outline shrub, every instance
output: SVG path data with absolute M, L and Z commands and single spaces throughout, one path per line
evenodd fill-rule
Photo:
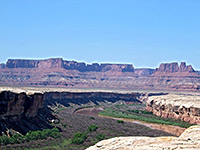
M 65 129 L 67 126 L 67 124 L 62 124 L 62 125 Z
M 94 117 L 91 117 L 88 119 L 93 120 L 94 120 Z
M 1 136 L 0 139 L 0 145 L 4 145 L 17 143 L 21 143 L 25 141 L 29 142 L 29 141 L 42 139 L 46 139 L 48 137 L 57 138 L 61 136 L 59 130 L 56 128 L 52 128 L 54 129 L 45 129 L 41 131 L 30 131 L 25 135 L 24 136 L 19 134 L 16 134 L 9 138 L 5 135 Z
M 26 136 L 28 140 L 29 141 L 41 139 L 41 133 L 40 132 L 42 131 L 29 131 L 26 135 Z
M 0 141 L 1 145 L 5 145 L 9 144 L 9 138 L 5 135 L 4 135 L 0 137 Z
M 22 143 L 24 140 L 23 135 L 17 134 L 13 135 L 13 136 L 9 138 L 9 143 L 11 144 L 18 143 Z
M 129 110 L 127 111 L 135 113 L 140 114 L 138 113 L 143 114 L 153 114 L 153 112 L 151 112 L 143 110 Z
M 103 140 L 105 137 L 105 135 L 101 133 L 99 133 L 96 135 L 96 139 L 99 141 Z
M 94 124 L 92 124 L 88 127 L 88 131 L 91 132 L 96 131 L 98 128 L 99 127 Z
M 50 137 L 55 138 L 57 138 L 61 136 L 59 131 L 58 128 L 52 128 L 54 129 L 50 130 L 50 135 L 49 133 Z
M 124 121 L 122 120 L 117 120 L 117 123 L 124 123 Z
M 41 139 L 45 139 L 50 136 L 50 129 L 44 129 L 41 133 Z
M 73 144 L 80 144 L 84 143 L 87 138 L 87 134 L 86 133 L 78 132 L 74 134 L 72 141 Z

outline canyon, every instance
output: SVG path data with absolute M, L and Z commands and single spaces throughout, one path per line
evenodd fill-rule
M 53 116 L 52 111 L 54 111 L 50 108 L 60 106 L 62 107 L 88 105 L 98 105 L 102 103 L 106 104 L 107 103 L 114 103 L 120 101 L 138 103 L 142 103 L 139 99 L 142 93 L 134 92 L 122 92 L 118 91 L 96 90 L 76 90 L 60 89 L 52 88 L 54 89 L 44 88 L 37 88 L 15 87 L 0 87 L 0 134 L 7 134 L 12 130 L 19 132 L 24 134 L 30 130 L 40 130 L 46 128 L 51 128 L 51 121 L 57 119 L 55 113 Z
M 73 121 L 66 120 L 66 123 L 76 125 L 80 123 L 74 121 L 77 116 L 73 113 L 78 107 L 113 104 L 135 104 L 146 103 L 146 110 L 152 112 L 156 115 L 165 118 L 171 118 L 178 119 L 195 124 L 200 124 L 200 105 L 199 100 L 200 75 L 198 70 L 194 70 L 192 66 L 183 62 L 179 65 L 177 62 L 169 63 L 161 63 L 158 68 L 136 68 L 131 64 L 101 64 L 95 63 L 91 64 L 87 64 L 74 61 L 67 61 L 60 58 L 49 58 L 51 59 L 39 60 L 10 59 L 4 64 L 0 64 L 0 134 L 5 134 L 9 136 L 17 132 L 24 134 L 31 130 L 40 130 L 48 128 L 52 128 L 52 121 L 62 122 L 63 117 L 69 116 Z M 153 143 L 165 148 L 174 148 L 173 145 L 178 149 L 179 147 L 199 149 L 199 140 L 194 140 L 190 141 L 185 139 L 168 137 L 163 138 L 137 137 L 118 137 L 120 138 L 111 139 L 105 142 L 103 141 L 92 147 L 92 149 L 100 149 L 109 148 L 114 149 L 121 145 L 126 149 L 135 149 L 135 143 L 141 149 L 145 142 L 155 149 L 158 149 Z M 161 131 L 146 131 L 145 125 L 143 127 L 146 133 L 140 132 L 140 135 L 146 136 L 153 135 L 159 136 L 160 134 L 167 135 Z M 59 119 L 57 114 L 51 112 L 59 112 L 61 108 L 66 108 L 70 109 L 66 116 L 60 113 L 61 118 Z M 66 129 L 62 126 L 64 122 L 58 127 L 65 132 Z M 182 147 L 176 143 L 180 143 L 186 141 Z M 87 117 L 85 115 L 86 122 L 92 122 Z M 73 135 L 70 127 L 68 131 L 72 137 Z M 199 128 L 194 132 L 199 133 Z M 78 129 L 74 129 L 73 132 L 77 132 Z M 68 133 L 65 138 L 69 138 Z
M 74 115 L 74 116 L 86 119 L 86 122 L 95 120 L 88 119 L 88 116 L 78 115 L 74 113 L 79 107 L 81 108 L 85 106 L 106 105 L 115 103 L 118 104 L 138 104 L 146 102 L 146 110 L 151 111 L 156 115 L 166 118 L 180 119 L 193 124 L 200 124 L 200 103 L 199 94 L 196 92 L 187 92 L 176 91 L 172 92 L 150 91 L 115 90 L 101 89 L 80 89 L 40 87 L 14 87 L 2 86 L 0 89 L 0 134 L 12 135 L 13 131 L 24 134 L 31 130 L 40 130 L 46 128 L 51 128 L 52 120 L 58 119 L 63 122 L 64 117 L 68 124 L 73 123 L 66 116 Z M 188 149 L 193 149 L 195 150 L 200 148 L 199 138 L 195 135 L 199 135 L 199 126 L 193 126 L 183 132 L 180 137 L 146 137 L 145 136 L 152 135 L 152 132 L 156 132 L 155 136 L 162 134 L 164 135 L 168 134 L 161 131 L 152 131 L 143 125 L 146 133 L 139 133 L 141 137 L 120 137 L 103 141 L 87 149 L 137 149 L 157 149 L 161 148 L 181 149 L 179 148 Z M 51 108 L 56 107 L 61 108 L 68 108 L 68 113 L 61 112 L 56 115 L 51 112 Z M 67 127 L 67 132 L 69 130 L 70 134 L 72 134 L 71 127 Z M 62 125 L 63 123 L 58 127 L 62 127 L 64 133 L 66 129 Z M 105 118 L 100 117 L 94 121 L 98 121 Z M 76 118 L 77 122 L 74 124 L 81 124 Z M 69 138 L 68 132 L 65 138 Z M 133 135 L 139 135 L 136 131 Z M 62 116 L 60 120 L 57 115 Z M 141 124 L 136 124 L 132 126 L 138 126 Z M 105 124 L 105 119 L 102 123 Z M 116 121 L 111 121 L 116 123 Z
M 199 91 L 200 83 L 200 76 L 198 70 L 194 70 L 191 65 L 187 65 L 183 61 L 180 65 L 176 62 L 170 63 L 163 63 L 157 68 L 136 68 L 131 64 L 111 64 L 107 63 L 101 64 L 95 63 L 91 64 L 87 64 L 83 62 L 70 61 L 64 60 L 61 58 L 49 58 L 51 59 L 37 60 L 10 59 L 4 64 L 0 64 L 0 85 L 9 86 L 15 85 L 16 86 L 23 86 L 46 87 L 78 88 L 103 89 L 121 89 L 134 90 L 138 89 L 147 90 L 176 90 L 195 91 Z
M 184 92 L 170 93 L 165 92 L 141 91 L 112 90 L 94 89 L 93 90 L 87 89 L 78 89 L 56 88 L 47 88 L 25 87 L 0 87 L 0 119 L 8 117 L 16 116 L 19 118 L 24 117 L 29 118 L 33 118 L 37 116 L 38 112 L 44 109 L 48 106 L 55 106 L 59 105 L 62 106 L 67 107 L 75 105 L 81 106 L 82 105 L 99 105 L 109 103 L 123 102 L 130 103 L 136 103 L 140 104 L 146 101 L 146 110 L 151 111 L 156 115 L 167 118 L 171 118 L 180 119 L 187 122 L 193 123 L 200 123 L 200 101 L 198 93 L 191 93 L 185 94 Z

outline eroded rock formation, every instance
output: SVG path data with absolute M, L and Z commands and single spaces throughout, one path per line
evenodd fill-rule
M 187 67 L 185 62 L 181 62 L 180 67 L 177 62 L 173 62 L 175 63 L 163 63 L 159 66 L 160 67 L 155 70 L 158 72 L 170 72 L 168 73 L 173 72 L 194 72 L 194 70 L 191 65 L 188 66 Z
M 65 106 L 69 106 L 70 103 L 82 105 L 83 104 L 92 103 L 97 104 L 103 102 L 103 103 L 110 102 L 115 103 L 113 102 L 121 101 L 130 102 L 141 103 L 141 100 L 140 102 L 139 98 L 142 93 L 136 93 L 138 92 L 132 93 L 124 93 L 106 92 L 47 92 L 43 95 L 45 95 L 45 102 L 50 105 L 55 104 L 56 102 L 64 105 Z
M 43 99 L 43 94 L 39 93 L 35 93 L 32 95 L 28 95 L 25 93 L 15 93 L 8 91 L 4 91 L 0 93 L 0 117 L 15 116 L 25 115 L 27 117 L 34 117 L 37 115 L 38 109 L 43 107 L 43 103 L 44 97 Z
M 184 121 L 189 122 L 193 124 L 200 123 L 200 98 L 199 96 L 183 95 L 173 95 L 169 94 L 169 95 L 156 96 L 152 96 L 148 98 L 146 106 L 146 110 L 148 111 L 152 111 L 154 115 L 160 116 L 166 118 L 171 118 L 180 119 Z
M 57 118 L 52 115 L 51 111 L 49 106 L 60 105 L 68 106 L 72 104 L 73 105 L 93 104 L 110 103 L 120 101 L 127 102 L 131 102 L 141 103 L 139 99 L 141 94 L 137 92 L 133 93 L 134 92 L 100 91 L 91 90 L 89 91 L 82 91 L 80 90 L 76 92 L 73 90 L 70 92 L 65 91 L 66 89 L 33 88 L 13 87 L 1 87 L 0 90 L 0 134 L 5 133 L 11 129 L 12 129 L 21 133 L 24 134 L 30 130 L 40 130 L 46 128 L 51 128 L 50 124 L 50 120 Z
M 6 63 L 5 67 L 10 68 L 58 68 L 56 67 L 60 68 L 63 67 L 63 60 L 60 58 L 54 58 L 56 59 L 51 58 L 53 59 L 41 60 L 31 60 L 15 59 L 8 59 L 7 63 Z
M 154 138 L 148 137 L 118 137 L 106 140 L 101 141 L 95 145 L 88 148 L 85 150 L 181 150 L 199 150 L 200 148 L 200 127 L 199 125 L 197 126 L 193 126 L 185 130 L 180 137 L 158 137 Z
M 185 90 L 189 90 L 198 91 L 200 88 L 200 77 L 199 72 L 194 70 L 191 65 L 187 66 L 186 63 L 182 62 L 179 67 L 178 63 L 169 63 L 161 64 L 159 68 L 155 69 L 143 68 L 138 69 L 134 69 L 133 65 L 129 64 L 100 64 L 96 63 L 90 64 L 85 64 L 84 62 L 68 61 L 64 60 L 61 58 L 50 58 L 52 59 L 40 60 L 31 60 L 13 59 L 9 59 L 6 64 L 0 64 L 0 85 L 6 85 L 10 86 L 14 84 L 18 86 L 23 86 L 58 87 L 81 88 L 122 89 L 144 89 Z
M 14 59 L 8 59 L 7 63 L 5 65 L 1 64 L 6 68 L 63 68 L 69 70 L 77 70 L 81 72 L 94 71 L 98 72 L 100 71 L 104 72 L 109 71 L 115 71 L 130 72 L 134 72 L 134 69 L 132 65 L 130 64 L 101 64 L 95 63 L 86 65 L 86 64 L 82 62 L 70 61 L 66 61 L 61 58 L 49 58 L 51 59 L 41 60 L 32 60 Z
M 7 134 L 11 132 L 16 131 L 20 133 L 25 134 L 30 130 L 41 130 L 45 128 L 52 128 L 49 122 L 49 119 L 54 118 L 55 118 L 47 107 L 43 107 L 44 98 L 44 94 L 36 92 L 31 92 L 29 93 L 15 90 L 13 91 L 0 91 L 0 135 L 5 134 Z

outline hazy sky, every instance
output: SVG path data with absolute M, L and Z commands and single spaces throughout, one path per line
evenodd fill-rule
M 0 0 L 0 62 L 4 62 L 9 58 L 34 58 L 34 59 L 54 57 L 61 57 L 68 60 L 73 60 L 84 61 L 88 63 L 97 62 L 131 63 L 136 67 L 157 67 L 160 62 L 182 61 L 186 61 L 197 69 L 200 69 L 200 0 Z

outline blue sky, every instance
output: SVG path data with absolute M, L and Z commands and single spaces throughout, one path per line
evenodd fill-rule
M 0 62 L 4 62 L 9 58 L 32 58 L 36 59 L 54 57 L 61 57 L 67 60 L 73 60 L 84 61 L 88 63 L 97 62 L 131 63 L 136 67 L 157 67 L 162 62 L 185 61 L 193 65 L 196 69 L 200 69 L 200 1 L 198 0 L 0 0 Z

